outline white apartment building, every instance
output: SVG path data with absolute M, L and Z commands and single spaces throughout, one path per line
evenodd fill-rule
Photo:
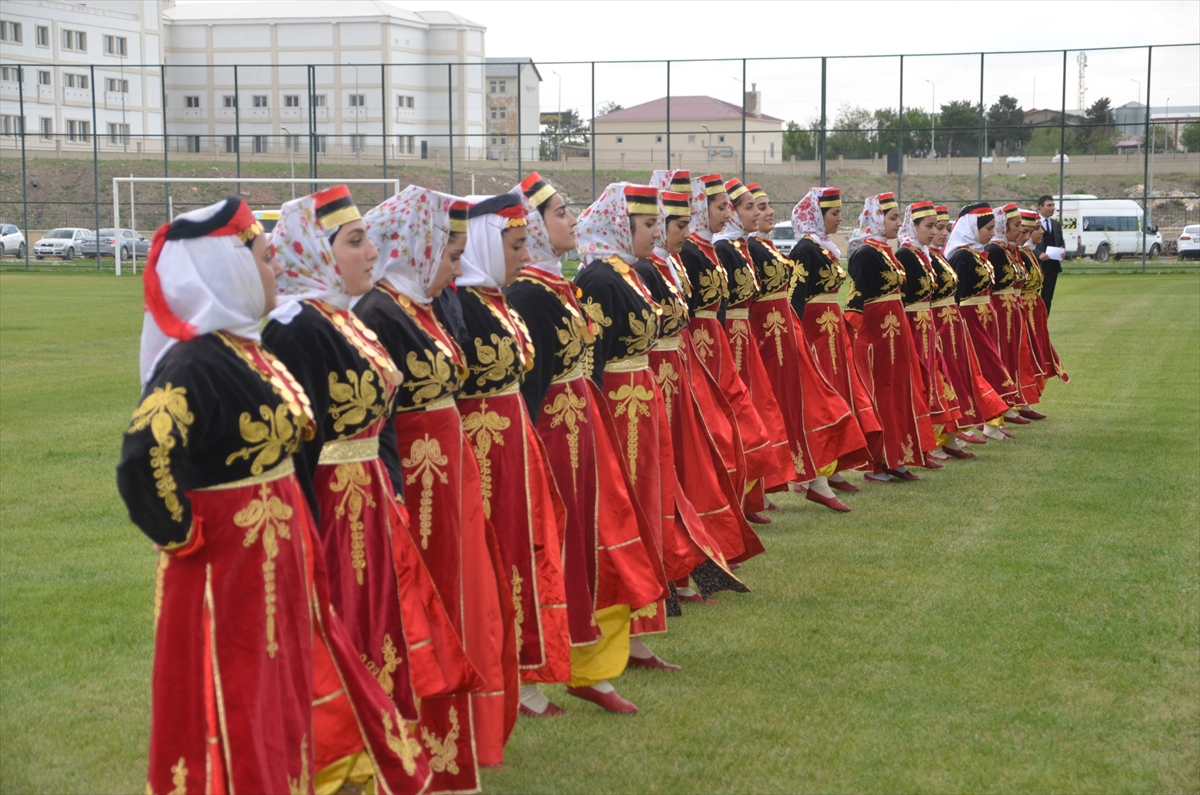
M 445 159 L 452 142 L 455 158 L 486 158 L 484 26 L 447 12 L 411 12 L 383 0 L 295 0 L 291 2 L 260 1 L 246 4 L 210 2 L 175 5 L 165 10 L 168 128 L 172 150 L 202 152 L 257 154 L 308 153 L 311 145 L 322 155 L 378 157 L 386 136 L 388 157 Z
M 103 153 L 160 151 L 162 88 L 159 65 L 162 61 L 162 14 L 169 0 L 111 0 L 61 3 L 56 0 L 5 0 L 0 5 L 0 151 L 20 147 L 22 92 L 27 147 L 56 150 L 63 155 L 91 156 L 93 149 L 92 133 L 99 133 L 98 146 Z M 95 117 L 92 112 L 93 97 L 96 105 Z
M 518 159 L 518 140 L 521 140 L 520 157 L 527 161 L 539 160 L 540 132 L 540 86 L 542 78 L 536 64 L 529 58 L 490 58 L 486 59 L 487 106 L 487 159 L 498 160 L 502 158 L 513 160 Z

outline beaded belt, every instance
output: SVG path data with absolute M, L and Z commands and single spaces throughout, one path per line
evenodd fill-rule
M 712 310 L 698 310 L 693 313 L 694 317 L 698 319 L 717 319 L 718 313 Z
M 894 293 L 889 295 L 869 300 L 864 301 L 864 305 L 868 305 L 890 301 L 901 301 L 903 297 L 898 293 Z
M 669 337 L 658 339 L 655 344 L 654 351 L 676 351 L 681 347 L 682 341 L 682 336 L 677 334 Z
M 929 311 L 931 307 L 931 303 L 928 301 L 922 301 L 920 302 L 916 302 L 905 307 L 905 312 L 916 312 Z
M 993 291 L 992 295 L 1018 295 L 1020 292 L 1020 288 L 1011 287 L 1009 288 L 1004 288 Z
M 749 319 L 749 309 L 741 308 L 743 309 L 735 309 L 729 308 L 726 312 L 727 319 Z
M 788 292 L 785 290 L 764 295 L 757 298 L 756 301 L 762 302 L 784 298 L 788 298 Z
M 553 378 L 551 383 L 564 383 L 572 381 L 583 376 L 583 360 L 581 357 L 569 370 Z
M 931 303 L 931 308 L 938 308 L 955 305 L 955 298 L 952 296 Z
M 520 382 L 516 381 L 494 392 L 473 394 L 465 394 L 461 396 L 464 399 L 478 399 L 505 396 L 519 393 L 520 389 Z
M 611 373 L 633 372 L 648 369 L 649 365 L 649 359 L 648 355 L 640 355 L 612 361 L 606 363 L 603 371 Z
M 962 299 L 959 303 L 960 306 L 990 305 L 990 294 L 983 294 Z
M 322 465 L 339 464 L 369 461 L 378 457 L 379 443 L 378 436 L 356 439 L 327 441 L 322 447 L 317 464 Z
M 838 293 L 834 292 L 828 292 L 808 298 L 806 303 L 839 303 Z
M 260 474 L 230 482 L 203 488 L 195 490 L 202 492 L 234 489 L 272 482 L 288 476 L 294 473 L 294 463 L 292 457 L 288 456 L 278 465 Z

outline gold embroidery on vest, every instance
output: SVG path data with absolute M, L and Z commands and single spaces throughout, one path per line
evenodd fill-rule
M 514 339 L 510 337 L 501 338 L 498 334 L 492 333 L 489 338 L 494 345 L 486 345 L 481 338 L 475 337 L 476 356 L 480 364 L 469 366 L 471 371 L 478 374 L 477 385 L 482 387 L 489 381 L 504 381 L 509 374 L 517 371 L 514 367 L 516 360 L 516 355 L 514 351 Z
M 429 767 L 436 773 L 446 772 L 452 775 L 456 775 L 460 772 L 456 761 L 457 751 L 457 741 L 460 731 L 456 707 L 451 707 L 448 713 L 451 727 L 444 740 L 440 740 L 425 727 L 421 727 L 421 732 L 426 748 L 430 754 Z
M 286 454 L 295 453 L 299 443 L 287 404 L 280 403 L 273 412 L 267 405 L 260 405 L 259 413 L 264 422 L 251 421 L 250 412 L 242 412 L 239 418 L 239 431 L 244 441 L 249 442 L 250 446 L 245 447 L 227 457 L 225 465 L 230 465 L 237 459 L 249 460 L 251 454 L 257 453 L 251 465 L 250 470 L 252 475 L 259 475 L 268 467 L 272 466 Z
M 636 482 L 637 476 L 638 442 L 638 416 L 651 417 L 647 404 L 654 399 L 654 393 L 640 385 L 625 384 L 609 394 L 609 398 L 617 403 L 614 413 L 617 417 L 623 414 L 628 418 L 627 451 L 631 479 Z
M 681 377 L 669 360 L 663 360 L 655 377 L 663 396 L 668 422 L 672 421 L 673 415 L 673 397 L 680 392 L 678 384 Z
M 404 380 L 403 384 L 405 388 L 411 391 L 413 404 L 417 406 L 456 391 L 451 364 L 444 353 L 427 350 L 423 351 L 428 362 L 421 361 L 416 351 L 409 351 L 404 362 L 412 377 Z
M 629 313 L 628 320 L 631 335 L 619 337 L 620 341 L 626 343 L 628 354 L 632 356 L 644 353 L 652 346 L 658 331 L 656 319 L 649 310 L 643 309 L 639 320 L 633 311 Z
M 816 321 L 820 329 L 827 335 L 833 373 L 837 375 L 837 331 L 840 324 L 839 319 L 839 315 L 831 309 L 827 309 Z
M 725 282 L 715 270 L 707 270 L 699 273 L 700 297 L 700 306 L 707 306 L 720 297 Z
M 488 411 L 486 399 L 480 401 L 479 410 L 465 417 L 463 421 L 463 429 L 467 437 L 473 444 L 473 450 L 480 469 L 483 504 L 485 516 L 490 518 L 492 510 L 492 466 L 489 455 L 492 445 L 504 446 L 502 431 L 511 427 L 511 420 L 493 411 Z
M 511 594 L 515 615 L 515 627 L 516 649 L 518 655 L 520 654 L 523 644 L 523 640 L 522 625 L 524 621 L 524 613 L 521 601 L 522 586 L 525 581 L 520 575 L 517 566 L 512 566 Z
M 364 523 L 362 519 L 364 504 L 369 507 L 376 508 L 375 499 L 364 489 L 373 482 L 360 461 L 339 465 L 335 468 L 333 481 L 330 485 L 331 493 L 343 495 L 335 510 L 336 518 L 347 516 L 350 527 L 351 543 L 351 564 L 358 584 L 363 586 L 366 563 L 365 554 Z
M 343 432 L 347 427 L 361 425 L 366 421 L 368 412 L 377 418 L 383 414 L 385 407 L 382 403 L 378 402 L 379 392 L 374 384 L 375 374 L 370 371 L 363 372 L 361 378 L 354 370 L 346 370 L 347 384 L 340 383 L 336 373 L 330 372 L 328 378 L 331 402 L 328 412 L 335 421 L 334 430 L 339 433 Z
M 177 764 L 171 767 L 173 788 L 170 795 L 187 795 L 186 781 L 188 772 L 185 762 L 185 758 L 181 756 Z
M 779 291 L 789 282 L 786 262 L 782 259 L 781 255 L 774 254 L 763 263 L 762 293 L 771 293 Z
M 898 318 L 893 314 L 886 314 L 880 326 L 884 336 L 888 339 L 889 343 L 891 364 L 895 364 L 895 339 L 900 333 L 900 323 Z
M 774 337 L 777 356 L 778 365 L 782 367 L 784 363 L 784 358 L 782 337 L 786 332 L 786 324 L 783 314 L 777 309 L 772 309 L 768 314 L 763 325 L 763 328 L 766 334 Z
M 598 334 L 602 335 L 603 329 L 611 326 L 612 320 L 606 316 L 602 306 L 590 296 L 580 306 L 583 311 L 596 323 L 601 327 Z
M 418 518 L 422 549 L 428 549 L 428 539 L 432 532 L 432 491 L 435 475 L 443 485 L 448 483 L 448 474 L 438 467 L 445 467 L 449 459 L 441 453 L 439 441 L 426 434 L 424 439 L 415 440 L 410 449 L 409 458 L 402 460 L 402 466 L 410 473 L 405 477 L 406 484 L 413 484 L 420 475 L 422 489 L 419 502 Z
M 551 419 L 551 429 L 565 424 L 567 431 L 567 440 L 572 470 L 572 479 L 575 484 L 580 463 L 579 452 L 580 425 L 588 421 L 584 410 L 587 405 L 586 400 L 577 396 L 568 388 L 564 388 L 549 406 L 542 409 Z
M 734 273 L 735 290 L 731 296 L 730 303 L 740 303 L 753 297 L 758 293 L 758 286 L 754 274 L 746 267 L 739 267 Z
M 174 387 L 169 382 L 163 387 L 157 387 L 142 402 L 134 412 L 130 433 L 138 432 L 149 426 L 157 445 L 150 447 L 150 458 L 158 495 L 164 502 L 174 521 L 179 522 L 183 517 L 183 507 L 176 492 L 177 487 L 170 469 L 170 453 L 176 444 L 172 432 L 177 426 L 183 446 L 187 447 L 187 429 L 195 420 L 194 414 L 189 411 L 186 398 L 187 390 L 183 387 Z
M 381 710 L 381 714 L 387 746 L 401 761 L 406 774 L 410 776 L 414 775 L 416 770 L 416 760 L 421 751 L 420 746 L 416 739 L 409 735 L 407 727 L 401 718 L 397 717 L 395 724 L 396 735 L 393 735 L 393 724 L 392 717 L 387 710 Z
M 278 648 L 275 638 L 275 559 L 279 553 L 278 539 L 290 540 L 290 529 L 287 521 L 293 514 L 293 508 L 283 503 L 279 497 L 272 494 L 267 483 L 260 486 L 259 499 L 254 499 L 234 516 L 234 524 L 241 528 L 247 528 L 243 546 L 250 547 L 257 541 L 261 531 L 265 560 L 263 564 L 266 615 L 267 653 L 273 658 Z
M 307 735 L 303 735 L 301 742 L 300 750 L 301 760 L 301 769 L 299 779 L 292 779 L 289 775 L 288 780 L 290 795 L 305 795 L 310 791 L 311 787 L 309 767 L 309 758 L 307 750 Z

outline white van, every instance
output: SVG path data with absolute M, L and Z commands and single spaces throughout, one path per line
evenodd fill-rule
M 1143 212 L 1139 203 L 1129 199 L 1100 199 L 1093 195 L 1083 194 L 1071 194 L 1061 197 L 1055 196 L 1055 201 L 1061 203 L 1064 243 L 1068 254 L 1077 257 L 1089 256 L 1099 262 L 1106 262 L 1111 257 L 1120 257 L 1124 255 L 1141 255 L 1143 240 L 1142 230 Z M 1145 243 L 1149 258 L 1155 258 L 1162 251 L 1163 239 L 1153 223 L 1146 226 Z

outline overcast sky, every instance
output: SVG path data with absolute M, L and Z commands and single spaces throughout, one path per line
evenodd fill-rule
M 1105 95 L 1117 106 L 1146 96 L 1146 51 L 1097 51 L 1105 47 L 1200 43 L 1200 3 L 1190 1 L 992 2 L 839 2 L 674 0 L 670 2 L 607 0 L 506 1 L 459 0 L 396 0 L 396 5 L 413 10 L 446 9 L 486 26 L 486 55 L 533 57 L 543 76 L 539 105 L 550 112 L 562 105 L 590 116 L 593 76 L 589 65 L 557 64 L 553 61 L 788 57 L 905 54 L 905 105 L 927 108 L 954 99 L 979 100 L 979 55 L 944 56 L 974 50 L 1060 50 L 1046 54 L 988 57 L 984 89 L 985 104 L 1005 93 L 1015 96 L 1024 108 L 1061 106 L 1063 85 L 1063 48 L 1068 48 L 1067 108 L 1077 107 L 1078 71 L 1076 48 L 1087 48 L 1085 105 Z M 748 62 L 745 82 L 758 84 L 766 114 L 804 123 L 820 116 L 820 59 Z M 831 120 L 841 104 L 896 108 L 900 86 L 898 57 L 829 61 L 827 109 Z M 1200 47 L 1158 50 L 1153 55 L 1152 105 L 1200 105 Z M 665 64 L 597 65 L 595 75 L 595 105 L 614 101 L 626 107 L 666 95 Z M 672 94 L 705 94 L 741 104 L 742 68 L 741 62 L 673 64 L 670 77 Z

